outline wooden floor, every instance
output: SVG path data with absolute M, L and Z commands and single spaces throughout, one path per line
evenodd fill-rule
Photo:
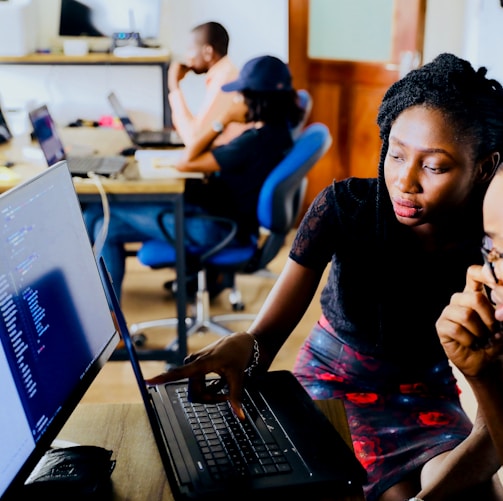
M 141 265 L 134 257 L 127 259 L 122 305 L 128 324 L 143 320 L 175 316 L 175 301 L 163 287 L 163 283 L 174 276 L 170 270 L 152 270 Z M 139 402 L 140 397 L 128 362 L 110 361 L 104 367 L 84 397 L 84 402 Z M 320 311 L 319 301 L 317 297 L 295 331 L 284 345 L 273 364 L 273 369 L 291 369 L 293 365 L 298 348 L 318 318 Z M 238 279 L 238 284 L 243 296 L 245 307 L 244 313 L 256 313 L 265 299 L 274 282 L 274 277 L 249 275 L 240 275 Z M 152 347 L 163 347 L 176 337 L 174 329 L 148 330 L 148 344 Z M 194 351 L 217 339 L 217 335 L 209 332 L 196 334 L 190 337 L 188 343 L 188 352 Z M 211 304 L 212 314 L 232 313 L 227 290 L 221 293 Z M 285 261 L 293 233 L 278 256 L 269 266 L 269 270 L 273 275 L 279 273 Z M 164 370 L 165 366 L 163 362 L 141 361 L 145 377 L 152 376 Z M 232 330 L 246 330 L 250 321 L 228 325 Z

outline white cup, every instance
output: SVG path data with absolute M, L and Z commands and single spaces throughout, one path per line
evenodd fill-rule
M 70 39 L 72 40 L 64 40 L 63 43 L 64 54 L 68 56 L 82 56 L 88 54 L 89 49 L 88 42 L 84 40 L 76 40 Z

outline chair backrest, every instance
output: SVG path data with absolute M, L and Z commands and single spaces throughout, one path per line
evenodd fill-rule
M 265 267 L 276 254 L 284 243 L 285 238 L 296 222 L 302 205 L 307 184 L 306 175 L 331 145 L 332 138 L 327 126 L 321 123 L 313 123 L 306 127 L 295 141 L 291 150 L 269 175 L 263 185 L 259 196 L 257 212 L 259 223 L 262 228 L 268 230 L 269 234 L 264 244 L 260 249 L 259 254 L 253 265 L 257 270 Z
M 297 92 L 299 106 L 304 110 L 304 114 L 302 120 L 294 127 L 291 130 L 292 137 L 295 141 L 298 137 L 305 127 L 311 113 L 312 107 L 312 97 L 310 93 L 305 89 L 299 89 Z

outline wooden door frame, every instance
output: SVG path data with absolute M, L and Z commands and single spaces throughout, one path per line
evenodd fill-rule
M 393 7 L 392 36 L 390 60 L 374 62 L 308 58 L 309 25 L 309 0 L 289 0 L 289 34 L 289 64 L 295 87 L 307 89 L 313 95 L 313 106 L 309 122 L 321 121 L 328 126 L 333 138 L 331 147 L 307 175 L 309 180 L 304 205 L 305 209 L 321 189 L 335 179 L 343 179 L 351 176 L 372 177 L 376 175 L 381 145 L 375 117 L 380 102 L 387 88 L 399 78 L 400 54 L 404 51 L 414 51 L 419 53 L 421 62 L 423 46 L 423 38 L 427 0 L 394 0 Z
M 393 24 L 391 58 L 390 63 L 398 65 L 400 61 L 400 55 L 402 51 L 413 51 L 419 53 L 422 62 L 427 0 L 394 0 L 393 13 Z M 310 60 L 308 56 L 309 22 L 309 0 L 288 0 L 288 40 L 289 66 L 297 88 L 304 88 L 308 87 L 309 64 Z

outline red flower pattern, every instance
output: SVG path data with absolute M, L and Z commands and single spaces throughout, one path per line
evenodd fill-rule
M 353 440 L 353 445 L 355 454 L 359 460 L 366 470 L 368 470 L 377 465 L 383 463 L 382 456 L 382 450 L 379 446 L 378 442 L 372 440 L 367 437 L 360 437 L 357 439 Z
M 445 414 L 438 412 L 432 411 L 430 412 L 424 412 L 419 414 L 418 419 L 421 424 L 428 426 L 445 426 L 451 423 L 451 419 Z
M 341 377 L 330 373 L 325 372 L 320 374 L 318 379 L 326 381 L 334 381 L 341 382 L 345 379 Z
M 372 404 L 377 402 L 379 398 L 378 394 L 374 393 L 347 393 L 346 398 L 351 402 L 358 405 Z

